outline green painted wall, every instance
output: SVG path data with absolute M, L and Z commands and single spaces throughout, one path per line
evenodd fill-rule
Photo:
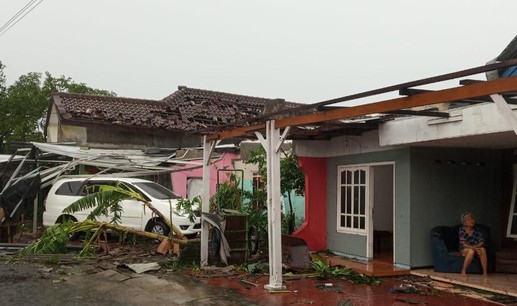
M 424 148 L 410 148 L 329 158 L 328 163 L 328 174 L 327 233 L 329 250 L 360 257 L 366 257 L 366 236 L 340 233 L 336 232 L 337 170 L 338 165 L 348 165 L 387 162 L 395 162 L 394 235 L 395 246 L 394 255 L 396 264 L 413 268 L 433 265 L 430 240 L 430 231 L 434 226 L 458 224 L 461 213 L 471 210 L 477 217 L 477 221 L 491 227 L 491 237 L 495 246 L 499 246 L 501 234 L 505 230 L 501 224 L 501 213 L 505 206 L 502 197 L 502 174 L 505 160 L 509 160 L 510 151 L 499 150 L 448 148 Z
M 337 211 L 337 167 L 341 165 L 346 165 L 387 162 L 395 162 L 394 168 L 395 178 L 394 184 L 395 190 L 395 198 L 394 202 L 395 210 L 394 233 L 397 246 L 395 249 L 395 262 L 402 265 L 409 265 L 410 261 L 409 256 L 409 203 L 410 179 L 409 165 L 410 149 L 400 149 L 395 150 L 329 158 L 327 164 L 328 178 L 327 191 L 328 195 L 327 212 L 327 237 L 329 250 L 351 255 L 362 257 L 366 257 L 366 236 L 350 234 L 338 233 L 336 229 Z
M 295 227 L 298 228 L 302 224 L 305 219 L 305 197 L 292 192 L 291 197 L 293 208 L 295 215 Z M 244 190 L 252 192 L 253 188 L 253 184 L 252 180 L 248 180 L 244 179 L 243 182 L 243 186 Z M 283 205 L 285 205 L 284 209 L 286 213 L 290 211 L 289 205 L 289 201 L 287 196 L 283 196 Z
M 411 155 L 411 233 L 410 237 L 411 245 L 411 267 L 430 266 L 432 262 L 430 239 L 430 230 L 436 225 L 451 225 L 458 224 L 460 215 L 466 211 L 471 211 L 476 215 L 478 223 L 490 225 L 492 239 L 496 246 L 500 244 L 500 215 L 502 207 L 502 194 L 501 196 L 503 157 L 506 151 L 496 150 L 437 148 L 411 148 Z

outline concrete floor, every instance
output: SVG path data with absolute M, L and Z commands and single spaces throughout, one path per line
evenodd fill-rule
M 411 271 L 411 274 L 421 276 L 428 276 L 436 280 L 464 286 L 493 292 L 517 297 L 517 274 L 513 274 L 493 273 L 489 274 L 488 280 L 484 282 L 482 275 L 474 274 L 468 275 L 467 281 L 464 281 L 459 273 L 441 273 L 435 272 L 431 269 L 418 269 Z
M 384 277 L 389 276 L 414 275 L 424 277 L 429 277 L 434 280 L 438 281 L 471 288 L 484 290 L 499 294 L 507 295 L 517 297 L 517 274 L 490 273 L 487 281 L 485 282 L 481 275 L 477 274 L 469 275 L 465 282 L 459 273 L 442 273 L 434 272 L 433 269 L 423 269 L 409 270 L 399 269 L 393 266 L 392 261 L 392 257 L 388 254 L 377 254 L 376 259 L 371 261 L 363 261 L 334 255 L 330 255 L 326 253 L 320 253 L 316 256 L 321 256 L 326 259 L 329 264 L 334 265 L 346 266 L 354 270 L 355 272 L 364 274 L 368 276 Z

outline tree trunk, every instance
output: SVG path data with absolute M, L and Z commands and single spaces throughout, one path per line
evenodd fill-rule
M 166 222 L 174 233 L 181 239 L 186 239 L 179 229 L 172 223 L 170 219 L 166 217 L 151 204 L 150 202 L 144 201 L 143 203 L 153 211 L 153 213 L 154 213 Z
M 289 205 L 290 211 L 289 210 L 288 234 L 292 234 L 294 232 L 295 222 L 293 207 L 292 202 L 291 196 L 291 192 L 287 192 Z

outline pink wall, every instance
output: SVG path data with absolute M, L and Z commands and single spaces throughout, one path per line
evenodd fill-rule
M 187 195 L 187 182 L 188 178 L 198 178 L 202 179 L 202 167 L 197 168 L 189 170 L 174 172 L 171 175 L 173 190 L 177 195 L 184 197 Z M 240 158 L 240 154 L 230 153 L 223 153 L 222 159 L 211 165 L 210 174 L 210 195 L 214 194 L 216 190 L 217 180 L 217 169 L 234 169 L 233 161 Z M 220 175 L 220 181 L 222 182 L 227 180 L 226 174 L 223 171 Z M 183 168 L 190 168 L 194 165 L 184 165 Z M 192 162 L 202 163 L 202 159 L 197 160 Z M 219 157 L 211 159 L 213 161 L 220 158 Z
M 299 163 L 305 175 L 305 220 L 302 225 L 293 235 L 305 240 L 310 251 L 323 250 L 327 249 L 327 234 L 326 230 L 327 218 L 327 194 L 326 190 L 327 184 L 327 163 L 325 158 L 298 157 Z

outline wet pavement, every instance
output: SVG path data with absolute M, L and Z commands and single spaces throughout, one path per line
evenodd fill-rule
M 374 286 L 359 284 L 355 284 L 345 280 L 319 280 L 310 278 L 285 281 L 286 288 L 285 292 L 277 293 L 270 293 L 262 288 L 268 281 L 268 277 L 259 277 L 245 278 L 246 282 L 256 283 L 256 287 L 242 283 L 239 277 L 233 278 L 212 278 L 202 280 L 206 284 L 223 288 L 233 288 L 252 300 L 259 305 L 341 305 L 352 305 L 356 306 L 369 305 L 392 306 L 411 305 L 446 306 L 450 305 L 475 306 L 502 305 L 491 301 L 481 300 L 481 294 L 463 291 L 470 296 L 442 291 L 435 288 L 431 288 L 424 283 L 420 284 L 401 278 L 383 278 L 380 285 Z M 421 293 L 402 293 L 406 291 L 411 292 L 418 291 Z M 401 292 L 393 293 L 389 290 Z M 411 290 L 398 290 L 402 288 Z M 517 305 L 516 303 L 506 305 Z
M 21 264 L 13 264 L 2 262 L 0 266 L 0 284 L 1 288 L 0 305 L 18 306 L 25 305 L 106 305 L 114 306 L 125 305 L 257 305 L 357 305 L 424 305 L 435 306 L 460 305 L 469 306 L 502 305 L 493 302 L 479 299 L 480 294 L 465 295 L 438 290 L 417 279 L 383 278 L 380 284 L 376 286 L 352 283 L 341 279 L 323 280 L 308 278 L 289 280 L 284 278 L 286 290 L 281 292 L 269 292 L 263 288 L 268 281 L 268 276 L 256 276 L 235 271 L 226 277 L 206 275 L 201 271 L 193 269 L 185 269 L 178 271 L 164 269 L 138 274 L 122 268 L 102 269 L 87 265 L 48 266 L 31 263 Z
M 318 279 L 301 275 L 283 278 L 287 290 L 280 292 L 270 292 L 264 289 L 269 280 L 267 276 L 246 273 L 237 269 L 222 268 L 222 270 L 204 271 L 194 267 L 178 269 L 172 269 L 163 263 L 169 261 L 163 256 L 151 256 L 147 253 L 112 249 L 111 255 L 98 257 L 88 261 L 78 261 L 71 255 L 39 257 L 25 261 L 11 262 L 4 257 L 0 264 L 0 305 L 18 306 L 27 305 L 96 305 L 100 306 L 143 305 L 222 305 L 226 306 L 277 305 L 331 305 L 346 306 L 377 305 L 424 305 L 435 306 L 459 305 L 470 306 L 503 305 L 486 300 L 494 294 L 485 294 L 452 286 L 437 286 L 429 278 L 409 276 L 388 277 L 382 278 L 379 285 L 356 284 L 344 279 Z M 136 262 L 158 262 L 163 266 L 157 271 L 151 271 L 139 274 L 129 270 L 125 264 Z M 517 306 L 517 302 L 505 300 L 505 305 Z
M 19 306 L 32 305 L 45 306 L 62 305 L 67 306 L 78 305 L 101 306 L 146 305 L 193 305 L 240 306 L 257 305 L 249 301 L 235 290 L 208 286 L 196 279 L 173 273 L 146 273 L 138 274 L 127 271 L 106 270 L 98 272 L 81 269 L 77 267 L 48 267 L 32 264 L 18 264 L 0 263 L 0 305 Z

